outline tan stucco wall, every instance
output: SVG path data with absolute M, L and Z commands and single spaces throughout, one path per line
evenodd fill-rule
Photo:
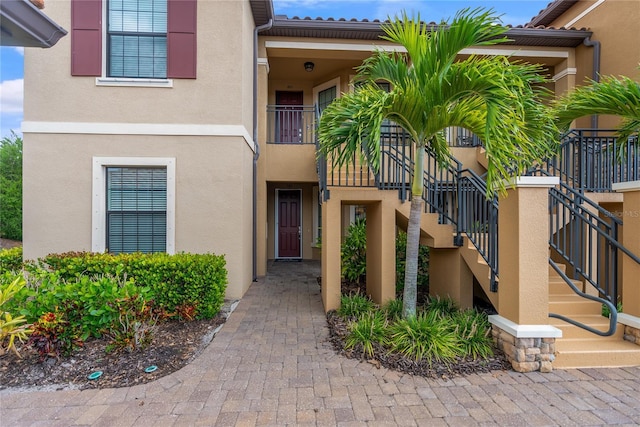
M 92 156 L 109 157 L 172 157 L 176 159 L 176 252 L 213 253 L 225 255 L 229 273 L 228 298 L 239 298 L 251 283 L 251 214 L 251 172 L 252 152 L 240 138 L 153 136 L 63 135 L 26 134 L 24 144 L 24 258 L 33 259 L 54 252 L 92 250 Z
M 62 38 L 53 49 L 26 49 L 25 54 L 25 121 L 169 123 L 220 124 L 244 125 L 250 135 L 252 131 L 252 107 L 253 55 L 252 51 L 253 21 L 248 1 L 228 0 L 198 1 L 197 46 L 197 79 L 173 79 L 173 88 L 108 87 L 96 86 L 96 77 L 74 77 L 70 75 L 71 52 L 71 35 Z M 70 1 L 59 0 L 47 3 L 46 12 L 52 19 L 66 29 L 70 29 Z
M 640 19 L 640 2 L 636 0 L 606 0 L 570 26 L 577 28 L 586 28 L 593 32 L 592 40 L 601 42 L 600 74 L 604 76 L 627 76 L 640 82 L 640 72 L 638 68 L 640 61 L 640 38 L 637 32 L 637 26 Z M 576 47 L 576 84 L 583 84 L 586 78 L 593 78 L 593 52 L 594 48 L 583 46 Z M 596 3 L 594 0 L 581 0 L 574 6 L 550 25 L 556 27 L 565 26 Z M 602 116 L 599 120 L 599 128 L 611 128 L 617 126 L 619 119 L 609 116 Z M 581 127 L 591 127 L 590 118 L 584 118 L 577 121 L 576 126 Z

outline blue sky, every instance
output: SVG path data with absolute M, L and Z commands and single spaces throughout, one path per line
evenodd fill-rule
M 379 19 L 383 20 L 390 16 L 394 16 L 405 9 L 408 13 L 419 12 L 423 21 L 439 21 L 453 17 L 458 10 L 468 7 L 472 8 L 479 7 L 492 8 L 501 18 L 504 24 L 515 25 L 525 24 L 542 9 L 547 6 L 550 0 L 503 0 L 481 1 L 457 0 L 440 1 L 422 0 L 273 0 L 275 13 L 289 16 L 333 18 Z M 19 134 L 23 113 L 23 48 L 0 47 L 0 137 L 9 136 L 12 129 Z

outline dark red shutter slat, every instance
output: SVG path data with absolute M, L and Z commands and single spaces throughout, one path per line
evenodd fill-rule
M 75 76 L 100 76 L 102 73 L 102 0 L 71 0 L 71 74 Z
M 196 56 L 197 58 L 196 45 L 197 0 L 168 0 L 168 23 L 167 46 L 167 77 L 172 78 L 196 78 Z

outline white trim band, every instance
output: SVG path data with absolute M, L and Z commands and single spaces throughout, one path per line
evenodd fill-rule
M 617 322 L 624 325 L 632 327 L 638 329 L 640 329 L 640 318 L 628 314 L 622 313 L 618 313 Z
M 563 70 L 562 70 L 552 77 L 553 82 L 556 82 L 561 79 L 568 76 L 569 75 L 576 75 L 577 73 L 577 68 L 567 68 Z
M 517 176 L 507 181 L 507 187 L 524 188 L 547 188 L 559 185 L 559 177 L 535 176 Z
M 517 338 L 562 338 L 562 330 L 550 325 L 519 325 L 499 315 L 490 315 L 488 318 L 489 322 L 504 331 Z
M 165 124 L 143 123 L 106 123 L 84 122 L 57 122 L 23 121 L 22 126 L 22 133 L 72 134 L 128 135 L 162 135 L 185 136 L 226 136 L 243 138 L 249 147 L 255 152 L 255 144 L 247 129 L 241 125 L 192 124 Z
M 173 88 L 173 79 L 151 79 L 129 78 L 96 77 L 96 86 L 117 87 L 140 87 L 163 88 Z
M 617 192 L 623 192 L 636 191 L 640 190 L 640 180 L 636 181 L 633 181 L 617 183 L 613 183 L 612 185 L 612 189 Z

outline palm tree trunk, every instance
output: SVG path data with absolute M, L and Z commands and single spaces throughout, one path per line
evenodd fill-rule
M 416 157 L 414 165 L 414 173 L 412 187 L 412 195 L 410 213 L 407 229 L 406 259 L 405 266 L 404 290 L 403 299 L 403 318 L 416 317 L 417 287 L 417 279 L 421 222 L 421 218 L 423 211 L 424 201 L 422 197 L 423 188 L 424 158 L 424 147 L 418 146 L 416 149 Z

